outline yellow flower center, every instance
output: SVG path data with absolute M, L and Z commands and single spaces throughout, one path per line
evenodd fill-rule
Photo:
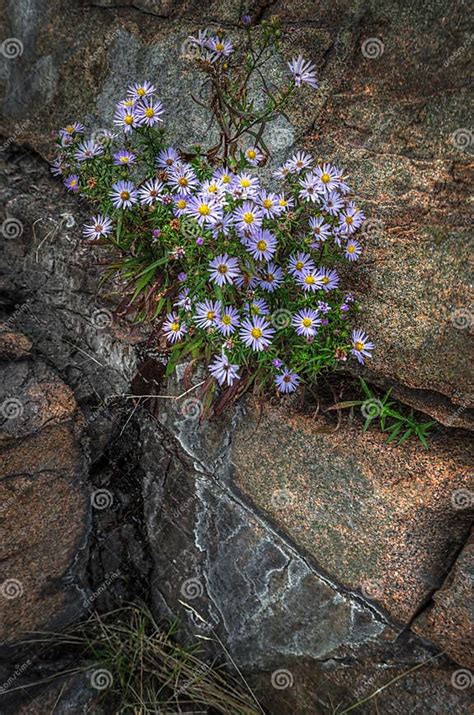
M 251 334 L 253 338 L 258 339 L 262 336 L 262 330 L 259 328 L 255 327 L 251 329 Z
M 123 163 L 128 163 L 129 161 L 129 157 L 127 156 L 121 156 L 120 158 L 120 162 Z
M 309 318 L 304 318 L 302 321 L 302 325 L 307 328 L 312 326 L 312 320 Z
M 142 87 L 139 87 L 136 92 L 138 93 L 136 94 L 142 97 L 146 94 L 146 90 Z
M 279 204 L 281 207 L 285 207 L 287 205 L 287 201 L 285 199 L 281 199 L 279 200 Z
M 226 274 L 228 270 L 228 268 L 226 264 L 220 264 L 217 269 L 218 272 L 222 274 Z
M 295 267 L 298 271 L 302 270 L 302 269 L 304 266 L 304 262 L 300 261 L 298 261 L 297 263 L 296 261 Z
M 245 212 L 243 215 L 243 219 L 246 224 L 250 224 L 254 222 L 254 215 L 250 212 Z
M 125 114 L 124 120 L 125 124 L 130 125 L 133 123 L 133 116 L 129 114 L 127 114 L 126 116 Z
M 263 204 L 264 208 L 268 209 L 272 207 L 272 200 L 268 199 L 265 199 L 263 202 Z
M 218 51 L 220 52 L 224 50 L 224 44 L 220 42 L 217 42 L 215 46 L 216 51 Z
M 307 285 L 311 285 L 315 283 L 315 279 L 313 275 L 309 275 L 305 277 L 304 281 Z
M 329 283 L 329 277 L 325 276 L 322 279 L 322 283 L 325 284 Z
M 215 184 L 210 184 L 208 188 L 208 192 L 211 193 L 216 193 L 217 191 L 217 185 Z
M 177 332 L 179 330 L 180 326 L 178 322 L 173 322 L 170 327 L 173 332 Z
M 353 223 L 353 217 L 351 216 L 346 216 L 345 219 L 346 223 L 350 225 Z
M 177 207 L 180 209 L 184 209 L 186 206 L 186 201 L 181 199 L 177 201 Z
M 221 178 L 222 182 L 226 184 L 230 183 L 231 179 L 229 175 L 228 174 L 224 174 Z
M 153 108 L 150 107 L 145 110 L 145 116 L 149 118 L 155 117 L 154 116 L 155 114 Z
M 329 182 L 331 178 L 329 174 L 325 173 L 324 172 L 321 176 L 321 180 L 323 183 L 327 183 Z
M 215 316 L 215 311 L 208 311 L 207 314 L 207 319 L 210 320 L 214 320 Z
M 256 155 L 256 151 L 251 149 L 250 148 L 247 152 L 247 157 L 252 160 L 255 159 Z
M 70 184 L 70 186 L 76 186 L 77 184 L 77 180 L 75 179 L 71 179 Z
M 347 252 L 352 253 L 355 251 L 355 246 L 352 244 L 351 244 L 347 246 Z
M 130 193 L 127 191 L 122 191 L 120 194 L 120 198 L 125 201 L 126 199 L 127 201 L 130 197 Z
M 240 180 L 240 183 L 241 187 L 246 188 L 247 188 L 251 185 L 251 181 L 249 179 L 245 178 L 244 178 Z
M 222 319 L 222 323 L 226 325 L 231 325 L 232 320 L 230 315 L 224 315 Z
M 188 185 L 188 181 L 186 177 L 180 177 L 178 180 L 178 184 L 183 187 L 187 186 Z
M 124 106 L 127 107 L 132 107 L 134 103 L 134 101 L 133 99 L 129 99 L 124 101 Z
M 69 134 L 72 134 L 74 131 L 74 127 L 72 125 L 68 125 L 66 128 L 66 132 Z
M 208 216 L 210 213 L 210 209 L 208 205 L 206 204 L 201 204 L 198 209 L 198 213 L 202 216 Z
M 359 351 L 363 350 L 364 346 L 364 343 L 360 342 L 361 341 L 356 341 L 354 344 L 354 346 L 355 350 Z
M 257 242 L 256 247 L 261 251 L 265 251 L 267 247 L 267 243 L 265 240 L 261 240 Z

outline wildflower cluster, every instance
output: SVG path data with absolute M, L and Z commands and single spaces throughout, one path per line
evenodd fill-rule
M 62 177 L 67 190 L 81 193 L 97 206 L 97 212 L 84 227 L 84 236 L 90 241 L 111 243 L 120 255 L 113 267 L 130 287 L 130 301 L 139 316 L 154 319 L 160 340 L 169 346 L 171 367 L 183 357 L 207 359 L 211 387 L 215 382 L 234 391 L 253 382 L 263 388 L 273 383 L 282 394 L 294 391 L 302 381 L 311 381 L 322 369 L 333 367 L 352 354 L 361 364 L 374 347 L 362 329 L 350 330 L 350 316 L 358 311 L 353 296 L 342 291 L 338 265 L 355 262 L 363 250 L 355 236 L 365 217 L 351 199 L 347 178 L 341 169 L 328 162 L 318 166 L 309 154 L 300 150 L 275 172 L 272 189 L 262 185 L 257 169 L 267 161 L 268 152 L 260 137 L 246 145 L 232 135 L 231 120 L 221 138 L 221 152 L 196 150 L 188 154 L 166 144 L 162 127 L 164 110 L 153 85 L 148 81 L 129 87 L 128 96 L 117 105 L 113 122 L 118 130 L 84 140 L 84 126 L 72 123 L 58 133 L 60 153 L 51 170 Z M 189 42 L 196 48 L 195 58 L 213 78 L 226 103 L 237 85 L 224 76 L 235 47 L 228 38 L 202 31 Z M 289 63 L 290 77 L 286 89 L 280 92 L 280 100 L 302 84 L 317 87 L 315 67 L 299 57 Z M 241 107 L 237 114 L 247 116 L 246 124 L 255 122 L 254 108 Z M 264 123 L 273 113 L 278 103 L 258 117 Z M 258 48 L 247 51 L 257 67 Z M 268 42 L 268 31 L 263 32 L 263 45 Z

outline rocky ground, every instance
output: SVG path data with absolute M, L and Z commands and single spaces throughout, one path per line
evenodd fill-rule
M 364 306 L 364 321 L 378 346 L 366 378 L 438 421 L 427 453 L 415 442 L 389 447 L 375 428 L 363 434 L 359 418 L 328 419 L 311 399 L 304 405 L 258 404 L 249 399 L 217 420 L 202 424 L 192 394 L 175 400 L 183 391 L 179 373 L 163 384 L 161 366 L 145 329 L 124 322 L 97 284 L 106 255 L 81 243 L 81 225 L 88 211 L 49 176 L 50 131 L 72 119 L 85 119 L 95 128 L 109 126 L 112 107 L 128 83 L 145 75 L 155 80 L 172 117 L 170 131 L 176 142 L 191 143 L 202 137 L 206 123 L 188 99 L 195 79 L 178 57 L 186 35 L 203 25 L 225 26 L 238 37 L 239 2 L 52 2 L 21 0 L 9 4 L 3 37 L 21 38 L 22 55 L 3 59 L 2 225 L 1 408 L 1 517 L 5 527 L 1 559 L 2 648 L 0 654 L 0 709 L 4 713 L 100 712 L 87 678 L 73 678 L 47 688 L 22 689 L 65 665 L 20 643 L 23 632 L 62 627 L 94 609 L 106 610 L 135 597 L 148 600 L 159 618 L 182 617 L 181 639 L 217 634 L 269 713 L 332 713 L 381 691 L 355 711 L 363 713 L 466 713 L 473 680 L 472 643 L 472 543 L 469 539 L 473 500 L 471 440 L 473 388 L 470 382 L 469 355 L 472 306 L 469 298 L 467 180 L 472 151 L 465 77 L 469 52 L 468 15 L 464 2 L 393 3 L 266 2 L 250 9 L 262 18 L 278 12 L 285 26 L 284 57 L 302 52 L 317 61 L 322 91 L 290 109 L 291 122 L 276 126 L 273 136 L 280 158 L 297 146 L 347 166 L 373 227 L 366 239 L 367 252 L 351 287 Z M 362 42 L 377 38 L 374 58 L 361 53 Z M 203 617 L 204 624 L 179 602 L 185 600 Z

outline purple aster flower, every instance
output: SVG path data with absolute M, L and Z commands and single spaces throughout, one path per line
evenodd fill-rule
M 136 159 L 136 155 L 131 152 L 124 149 L 119 151 L 113 155 L 113 163 L 116 165 L 129 165 L 134 164 Z
M 237 175 L 234 181 L 232 194 L 237 198 L 242 198 L 246 199 L 255 197 L 260 188 L 258 178 L 254 177 L 248 173 L 244 172 Z
M 198 326 L 202 328 L 212 328 L 217 326 L 221 309 L 221 303 L 217 301 L 206 300 L 203 302 L 196 303 L 194 319 Z
M 323 209 L 329 214 L 334 216 L 339 214 L 339 212 L 344 205 L 344 201 L 340 195 L 337 191 L 332 191 L 322 197 L 322 201 Z
M 223 308 L 220 316 L 218 322 L 218 327 L 220 332 L 226 337 L 234 332 L 240 324 L 240 319 L 239 314 L 236 308 L 232 306 Z
M 290 393 L 295 391 L 300 381 L 300 377 L 295 373 L 291 373 L 287 368 L 280 375 L 275 376 L 275 383 L 281 393 Z
M 339 218 L 341 231 L 352 234 L 358 229 L 365 219 L 365 215 L 352 203 L 350 203 L 345 210 L 340 212 Z
M 290 274 L 296 276 L 300 274 L 305 270 L 312 271 L 315 269 L 315 264 L 309 253 L 299 252 L 295 255 L 291 255 L 289 263 L 289 270 Z
M 222 207 L 218 201 L 212 197 L 199 194 L 189 199 L 186 212 L 191 216 L 197 220 L 200 226 L 207 224 L 213 224 L 222 218 L 223 212 Z
M 161 116 L 164 112 L 163 106 L 160 101 L 155 101 L 151 98 L 143 100 L 136 108 L 136 114 L 140 125 L 150 127 L 163 122 Z
M 112 185 L 112 190 L 110 194 L 114 208 L 131 208 L 132 205 L 137 202 L 137 192 L 132 182 L 120 180 L 122 181 L 117 182 Z
M 143 83 L 137 83 L 128 87 L 128 94 L 136 100 L 139 100 L 149 96 L 156 92 L 156 88 L 148 81 L 144 81 Z
M 174 206 L 174 212 L 178 217 L 186 214 L 187 216 L 188 203 L 188 199 L 185 197 L 181 196 L 175 201 Z
M 321 276 L 322 274 L 321 281 L 322 285 L 321 286 L 324 291 L 328 291 L 332 289 L 336 288 L 339 283 L 339 277 L 336 271 L 325 268 L 320 269 Z
M 76 152 L 75 153 L 75 157 L 77 161 L 81 162 L 95 157 L 103 154 L 103 148 L 98 144 L 91 139 L 90 140 L 84 141 L 80 143 Z
M 200 190 L 202 194 L 215 197 L 220 200 L 225 192 L 225 186 L 222 180 L 216 179 L 210 179 L 212 180 L 207 180 L 202 183 Z
M 245 312 L 250 315 L 268 315 L 270 312 L 269 308 L 265 300 L 260 298 L 257 298 L 245 304 L 244 309 Z
M 254 204 L 250 201 L 245 201 L 242 205 L 235 209 L 233 213 L 234 222 L 237 229 L 241 232 L 249 230 L 251 231 L 261 226 L 263 218 L 263 213 L 262 209 Z
M 187 331 L 186 325 L 182 322 L 177 314 L 173 313 L 169 313 L 163 325 L 163 331 L 169 343 L 173 343 L 178 342 L 184 335 Z
M 125 108 L 127 107 L 117 107 L 113 120 L 115 125 L 123 128 L 126 134 L 130 132 L 139 125 L 135 107 Z
M 156 242 L 161 235 L 161 230 L 159 229 L 153 229 L 152 234 L 153 243 L 154 242 Z
M 307 153 L 303 151 L 298 151 L 287 161 L 286 165 L 291 173 L 299 173 L 305 169 L 309 168 L 313 162 L 313 158 Z
M 139 188 L 138 193 L 139 199 L 141 204 L 146 205 L 153 205 L 160 197 L 162 193 L 163 189 L 163 184 L 158 179 L 154 178 L 147 181 Z
M 338 175 L 336 169 L 332 165 L 328 163 L 324 163 L 322 167 L 318 166 L 315 170 L 315 174 L 319 181 L 322 190 L 330 192 L 338 188 L 339 182 Z
M 277 248 L 278 242 L 275 236 L 269 231 L 269 230 L 260 228 L 255 230 L 251 237 L 248 239 L 247 249 L 254 259 L 269 261 L 273 256 Z
M 231 364 L 226 356 L 222 355 L 221 357 L 215 357 L 214 361 L 209 366 L 209 370 L 213 377 L 218 381 L 219 385 L 223 385 L 225 383 L 230 387 L 236 379 L 239 379 L 238 371 L 239 365 L 235 364 Z
M 259 274 L 258 283 L 262 289 L 268 292 L 272 292 L 277 289 L 282 282 L 283 282 L 284 276 L 282 269 L 274 264 L 273 262 L 269 262 L 262 270 Z
M 59 130 L 59 136 L 61 137 L 66 135 L 71 137 L 75 134 L 83 134 L 85 131 L 85 126 L 78 122 L 74 122 Z
M 320 197 L 319 194 L 321 190 L 320 184 L 314 172 L 309 172 L 304 178 L 299 181 L 300 186 L 302 187 L 299 192 L 299 196 L 301 199 L 315 203 L 320 201 Z
M 318 317 L 317 311 L 313 309 L 300 309 L 293 317 L 292 324 L 296 329 L 296 333 L 305 337 L 314 337 L 317 331 L 317 327 L 320 325 L 321 321 Z
M 270 219 L 280 215 L 283 211 L 283 207 L 279 205 L 279 197 L 274 193 L 263 191 L 260 191 L 255 200 L 256 204 L 262 208 L 263 213 L 264 217 Z
M 206 47 L 210 50 L 211 54 L 211 61 L 215 61 L 220 58 L 229 56 L 233 51 L 233 47 L 232 43 L 228 40 L 219 38 L 218 36 L 213 36 L 207 40 Z
M 301 55 L 296 58 L 293 58 L 288 64 L 289 68 L 294 80 L 296 86 L 301 86 L 302 83 L 306 83 L 315 89 L 319 86 L 316 77 L 316 68 L 314 64 L 306 60 L 305 61 Z
M 365 361 L 365 357 L 372 358 L 371 352 L 374 348 L 374 344 L 370 342 L 366 333 L 362 330 L 354 330 L 352 333 L 352 353 L 362 365 Z
M 276 368 L 278 369 L 282 367 L 283 366 L 283 362 L 280 359 L 276 358 L 272 360 L 272 365 Z
M 241 339 L 245 345 L 255 351 L 261 351 L 268 347 L 275 332 L 275 331 L 267 320 L 259 316 L 255 316 L 250 319 L 247 318 L 243 320 L 241 328 L 239 332 Z
M 349 186 L 346 182 L 349 177 L 343 174 L 345 173 L 339 168 L 334 166 L 334 171 L 337 176 L 338 183 L 337 187 L 339 192 L 344 195 L 351 192 L 351 188 Z
M 218 256 L 209 263 L 210 280 L 211 280 L 221 286 L 227 283 L 232 284 L 239 275 L 240 274 L 239 265 L 237 258 L 230 257 L 225 253 Z
M 279 180 L 284 181 L 288 176 L 291 172 L 291 170 L 288 162 L 286 162 L 286 163 L 279 167 L 273 172 L 273 176 Z
M 323 301 L 318 301 L 317 306 L 318 311 L 323 314 L 327 314 L 331 309 L 330 305 L 327 303 Z
M 211 228 L 212 232 L 213 238 L 217 239 L 221 235 L 227 237 L 231 228 L 233 227 L 233 219 L 231 215 L 227 214 L 213 224 Z
M 350 239 L 347 243 L 345 249 L 345 254 L 346 258 L 351 261 L 355 261 L 359 258 L 362 251 L 361 245 L 354 239 Z
M 60 137 L 60 143 L 63 148 L 64 148 L 68 147 L 72 145 L 74 141 L 73 137 L 67 134 L 65 134 Z
M 302 287 L 304 291 L 315 291 L 322 288 L 323 275 L 321 271 L 312 269 L 312 270 L 306 269 L 297 274 L 296 279 L 297 283 Z
M 54 177 L 55 176 L 62 176 L 64 167 L 63 160 L 60 158 L 56 158 L 58 159 L 53 160 L 50 165 L 50 170 Z
M 191 166 L 179 163 L 179 165 L 171 170 L 168 175 L 168 182 L 177 193 L 185 196 L 191 194 L 198 187 L 199 182 Z
M 221 181 L 224 186 L 226 190 L 230 191 L 236 179 L 236 175 L 227 167 L 222 167 L 216 171 L 213 175 L 212 179 L 216 181 Z
M 177 277 L 180 282 L 182 282 L 186 281 L 187 277 L 187 275 L 184 271 L 179 273 Z
M 204 244 L 204 238 L 200 237 L 198 237 L 195 242 L 196 244 L 196 245 L 200 246 Z
M 65 179 L 64 184 L 67 189 L 72 192 L 77 192 L 79 189 L 79 176 L 77 175 L 71 174 Z
M 84 236 L 89 239 L 97 239 L 110 233 L 112 229 L 112 221 L 107 217 L 100 214 L 96 216 L 91 218 L 91 224 L 85 224 L 83 232 Z
M 250 26 L 252 21 L 251 16 L 247 14 L 248 15 L 243 15 L 241 18 L 241 23 L 245 26 Z
M 249 291 L 255 289 L 258 284 L 258 280 L 252 267 L 247 264 L 241 266 L 241 271 L 238 277 L 235 278 L 234 283 L 236 286 L 245 291 Z
M 309 220 L 309 224 L 311 232 L 317 240 L 321 241 L 325 241 L 329 235 L 331 230 L 331 226 L 325 222 L 323 217 L 311 217 Z
M 263 161 L 265 157 L 263 153 L 255 146 L 251 146 L 245 150 L 244 154 L 247 161 L 251 164 L 255 166 L 259 165 Z
M 169 148 L 160 151 L 156 159 L 156 163 L 157 167 L 165 169 L 170 169 L 175 167 L 182 162 L 181 161 L 179 154 L 173 147 L 167 147 Z
M 287 198 L 285 197 L 284 193 L 281 193 L 277 195 L 278 203 L 278 205 L 283 213 L 287 211 L 292 208 L 293 208 L 294 204 L 294 200 L 291 196 Z
M 192 303 L 189 297 L 189 288 L 186 288 L 178 294 L 177 300 L 173 305 L 181 308 L 188 312 L 192 311 Z

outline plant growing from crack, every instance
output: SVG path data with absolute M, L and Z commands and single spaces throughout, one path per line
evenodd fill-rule
M 77 121 L 58 132 L 59 155 L 52 172 L 63 176 L 66 188 L 87 198 L 98 210 L 84 228 L 85 238 L 114 249 L 105 277 L 114 279 L 124 297 L 121 309 L 153 324 L 155 344 L 167 355 L 169 375 L 179 361 L 206 360 L 210 374 L 200 393 L 206 411 L 218 412 L 251 386 L 257 392 L 290 393 L 325 370 L 333 369 L 352 355 L 362 364 L 374 347 L 363 330 L 348 327 L 359 309 L 352 295 L 342 290 L 338 266 L 354 264 L 362 250 L 355 236 L 365 216 L 350 198 L 350 188 L 342 170 L 329 162 L 317 167 L 309 153 L 298 151 L 272 175 L 278 183 L 269 189 L 263 187 L 258 173 L 271 155 L 264 138 L 266 125 L 284 112 L 293 93 L 304 86 L 317 89 L 315 66 L 298 56 L 288 63 L 289 75 L 278 87 L 267 82 L 266 67 L 279 45 L 281 32 L 276 19 L 254 28 L 248 18 L 243 18 L 244 40 L 235 45 L 225 33 L 203 30 L 185 42 L 184 53 L 205 76 L 197 101 L 218 127 L 218 141 L 209 148 L 195 147 L 186 153 L 166 144 L 163 126 L 163 108 L 150 81 L 134 84 L 117 106 L 114 119 L 119 135 L 108 130 L 85 141 L 83 126 Z

